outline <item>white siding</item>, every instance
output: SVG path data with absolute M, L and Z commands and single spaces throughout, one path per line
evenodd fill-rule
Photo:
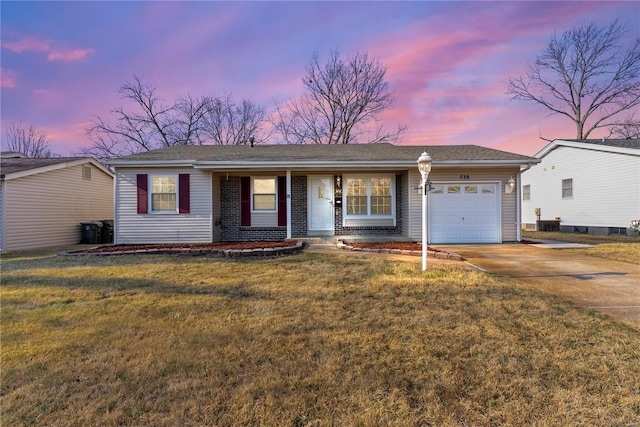
M 531 185 L 531 200 L 522 202 L 522 222 L 531 224 L 536 222 L 535 208 L 541 208 L 541 220 L 552 220 L 560 216 L 562 225 L 602 227 L 630 227 L 630 221 L 640 217 L 640 156 L 611 153 L 561 146 L 548 153 L 540 163 L 522 174 L 522 185 Z M 573 179 L 573 198 L 562 199 L 562 179 Z
M 217 221 L 220 225 L 221 217 L 221 198 L 220 179 L 220 175 L 212 175 L 212 201 L 213 223 L 213 241 L 217 242 L 221 241 L 222 237 L 222 233 L 221 226 L 216 224 Z
M 511 242 L 517 240 L 516 190 L 509 194 L 504 194 L 504 187 L 510 178 L 517 176 L 518 169 L 467 168 L 463 169 L 446 168 L 448 169 L 434 168 L 429 176 L 430 181 L 434 183 L 443 182 L 451 183 L 456 182 L 463 184 L 472 182 L 477 183 L 485 182 L 490 183 L 498 183 L 498 190 L 500 194 L 501 238 L 501 242 Z M 410 237 L 414 240 L 421 240 L 421 233 L 422 197 L 420 191 L 412 189 L 419 186 L 421 178 L 417 169 L 409 172 L 410 189 L 409 205 L 410 217 Z M 461 175 L 470 178 L 461 181 Z M 428 199 L 428 204 L 432 201 Z
M 278 212 L 251 212 L 251 227 L 276 227 L 278 224 Z
M 196 169 L 163 168 L 153 169 L 117 169 L 116 174 L 116 205 L 115 244 L 181 243 L 204 243 L 213 241 L 212 218 L 213 193 L 211 173 Z M 190 173 L 190 214 L 137 214 L 137 174 L 159 175 L 164 174 Z
M 113 201 L 113 178 L 92 164 L 91 181 L 83 179 L 83 164 L 9 180 L 4 182 L 5 205 L 4 230 L 3 238 L 6 250 L 19 250 L 75 244 L 81 241 L 81 229 L 80 222 L 114 218 Z

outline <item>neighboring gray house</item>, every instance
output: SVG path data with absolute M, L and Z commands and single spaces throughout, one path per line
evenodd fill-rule
M 0 250 L 7 251 L 30 249 L 80 243 L 81 237 L 81 229 L 80 222 L 113 218 L 113 174 L 101 164 L 91 158 L 41 158 L 33 159 L 14 153 L 3 152 L 0 156 Z
M 522 173 L 522 221 L 525 229 L 535 229 L 539 213 L 541 220 L 554 220 L 559 217 L 560 230 L 572 232 L 576 231 L 600 234 L 627 234 L 630 230 L 631 221 L 640 219 L 640 139 L 612 139 L 608 140 L 554 140 L 534 156 L 541 159 L 540 164 Z
M 472 145 L 450 146 L 396 146 L 388 144 L 339 145 L 176 146 L 113 159 L 109 163 L 115 170 L 115 244 L 121 244 L 269 240 L 318 236 L 365 236 L 419 241 L 421 237 L 421 193 L 417 159 L 425 149 L 434 160 L 430 179 L 434 187 L 428 197 L 428 234 L 430 243 L 493 243 L 518 241 L 520 231 L 517 191 L 512 191 L 507 184 L 511 178 L 517 179 L 520 170 L 539 161 L 534 158 Z

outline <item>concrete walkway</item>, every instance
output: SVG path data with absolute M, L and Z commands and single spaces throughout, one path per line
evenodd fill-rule
M 514 244 L 479 245 L 437 245 L 438 249 L 461 254 L 467 262 L 491 273 L 507 276 L 524 283 L 529 284 L 543 291 L 569 299 L 583 306 L 603 312 L 640 330 L 640 266 L 632 264 L 570 253 L 561 248 L 574 247 L 557 242 L 545 242 L 540 245 Z

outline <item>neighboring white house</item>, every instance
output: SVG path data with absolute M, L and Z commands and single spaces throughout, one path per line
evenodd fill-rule
M 522 168 L 538 162 L 536 158 L 472 145 L 448 146 L 396 146 L 389 144 L 358 144 L 330 145 L 305 144 L 301 145 L 215 146 L 175 146 L 114 159 L 109 163 L 116 171 L 115 198 L 115 244 L 126 244 L 260 240 L 330 236 L 416 240 L 421 239 L 422 195 L 417 159 L 425 149 L 434 159 L 430 177 L 432 189 L 428 194 L 428 238 L 430 243 L 492 243 L 520 241 L 518 194 L 508 183 L 515 183 Z
M 586 232 L 594 234 L 629 234 L 631 221 L 640 219 L 640 139 L 628 139 L 612 140 L 554 140 L 535 155 L 542 162 L 522 173 L 521 186 L 522 201 L 521 205 L 523 228 L 534 230 L 537 220 L 554 220 L 559 218 L 560 230 L 571 232 Z
M 113 201 L 113 174 L 101 164 L 90 158 L 55 158 L 35 159 L 9 153 L 0 153 L 0 249 L 4 251 L 21 250 L 79 243 L 81 239 L 81 222 L 114 218 Z

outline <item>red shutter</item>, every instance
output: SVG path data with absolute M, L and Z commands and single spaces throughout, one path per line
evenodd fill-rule
M 241 226 L 251 226 L 251 196 L 250 181 L 250 177 L 240 177 L 240 190 L 241 212 Z
M 137 214 L 144 214 L 148 213 L 148 174 L 137 174 Z
M 179 194 L 178 198 L 179 206 L 179 214 L 190 214 L 190 174 L 179 174 Z
M 278 226 L 287 226 L 287 208 L 286 181 L 286 177 L 282 176 L 278 176 Z

